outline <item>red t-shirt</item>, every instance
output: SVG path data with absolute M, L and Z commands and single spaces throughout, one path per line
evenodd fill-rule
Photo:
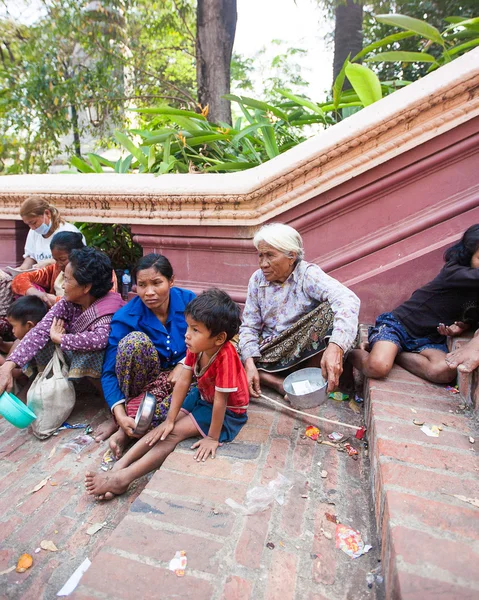
M 199 369 L 199 354 L 195 354 L 187 350 L 184 366 L 193 370 L 198 382 L 198 386 L 202 399 L 210 403 L 214 402 L 215 390 L 229 393 L 227 404 L 228 409 L 238 414 L 244 414 L 249 403 L 248 383 L 246 373 L 235 348 L 231 343 L 227 341 L 202 372 Z

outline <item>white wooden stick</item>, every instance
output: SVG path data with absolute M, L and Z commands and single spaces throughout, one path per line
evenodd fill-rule
M 329 423 L 353 429 L 357 431 L 363 427 L 356 426 L 324 418 L 314 415 L 298 410 L 292 408 L 263 394 L 260 394 L 260 397 L 272 403 L 277 405 L 286 410 L 309 417 L 310 418 Z

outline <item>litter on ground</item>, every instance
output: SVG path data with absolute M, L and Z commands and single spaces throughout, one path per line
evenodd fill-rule
M 365 545 L 359 532 L 346 526 L 345 524 L 338 523 L 336 527 L 336 548 L 340 549 L 352 558 L 356 558 L 368 552 L 373 547 L 370 545 Z
M 176 551 L 175 555 L 170 561 L 169 566 L 169 570 L 173 571 L 177 577 L 184 577 L 187 564 L 187 559 L 186 552 L 182 550 L 183 551 Z

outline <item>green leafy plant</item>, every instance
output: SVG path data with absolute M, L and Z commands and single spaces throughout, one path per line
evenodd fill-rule
M 325 128 L 409 84 L 406 80 L 381 81 L 374 70 L 360 61 L 371 64 L 389 61 L 430 63 L 429 72 L 461 55 L 479 44 L 479 17 L 468 19 L 450 17 L 445 20 L 450 24 L 442 31 L 424 21 L 403 15 L 377 15 L 378 22 L 403 29 L 369 45 L 355 56 L 347 58 L 333 85 L 330 100 L 320 103 L 282 89 L 275 89 L 280 101 L 266 102 L 245 96 L 229 94 L 224 97 L 232 102 L 241 115 L 232 126 L 222 123 L 212 123 L 207 120 L 208 107 L 199 107 L 201 112 L 174 108 L 164 105 L 156 107 L 135 109 L 145 122 L 143 129 L 133 129 L 126 133 L 115 131 L 115 140 L 128 154 L 114 163 L 94 154 L 89 154 L 86 159 L 74 157 L 70 161 L 74 172 L 102 173 L 106 170 L 121 173 L 133 172 L 161 174 L 170 173 L 231 172 L 252 168 L 279 155 L 307 138 L 310 126 Z M 402 51 L 396 48 L 401 41 L 413 37 L 419 37 L 420 52 Z M 441 48 L 441 53 L 430 54 L 426 51 L 433 43 Z M 346 78 L 353 89 L 343 90 Z
M 110 257 L 114 269 L 118 269 L 131 268 L 142 255 L 142 247 L 133 240 L 130 227 L 125 225 L 102 223 L 74 223 L 85 237 L 88 246 L 92 246 L 104 252 Z

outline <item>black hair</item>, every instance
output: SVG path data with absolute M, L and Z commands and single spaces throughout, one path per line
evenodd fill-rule
M 154 268 L 156 272 L 164 276 L 166 279 L 171 280 L 173 277 L 173 269 L 169 260 L 162 254 L 151 253 L 146 255 L 139 259 L 136 265 L 135 270 L 135 274 L 138 274 L 139 271 L 145 270 L 150 268 Z
M 11 304 L 6 316 L 19 322 L 24 326 L 29 320 L 35 324 L 42 320 L 49 310 L 47 305 L 38 296 L 32 295 L 24 296 L 19 298 Z
M 82 235 L 77 232 L 63 231 L 55 234 L 52 238 L 50 245 L 51 250 L 57 248 L 65 251 L 69 254 L 72 250 L 76 249 L 80 249 L 84 247 Z
M 79 285 L 86 285 L 91 284 L 91 288 L 89 292 L 94 298 L 100 298 L 106 295 L 111 289 L 113 284 L 112 279 L 112 267 L 110 259 L 106 254 L 92 247 L 84 247 L 71 251 L 69 258 L 73 273 L 73 276 Z
M 211 336 L 215 336 L 223 332 L 227 334 L 227 341 L 231 339 L 238 333 L 240 325 L 240 308 L 230 297 L 227 293 L 216 288 L 212 288 L 204 292 L 189 302 L 185 309 L 185 316 L 189 316 L 196 321 L 203 324 L 209 331 Z
M 455 262 L 462 266 L 470 266 L 472 257 L 479 248 L 479 224 L 475 224 L 468 228 L 463 235 L 460 241 L 445 251 L 444 258 L 445 262 Z

